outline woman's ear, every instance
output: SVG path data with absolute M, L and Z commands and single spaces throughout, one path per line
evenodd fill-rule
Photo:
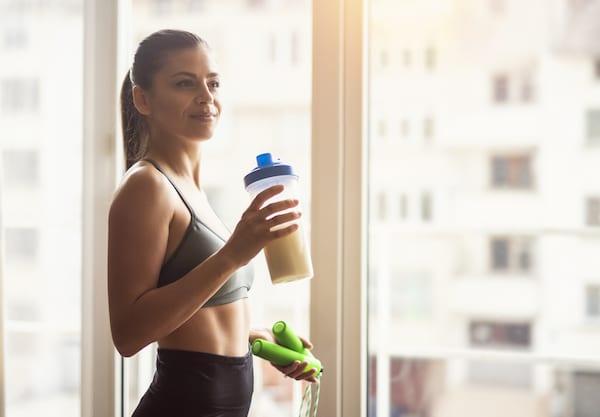
M 147 95 L 143 90 L 143 89 L 136 85 L 134 85 L 132 90 L 133 100 L 134 105 L 140 114 L 147 116 L 151 114 L 150 104 Z

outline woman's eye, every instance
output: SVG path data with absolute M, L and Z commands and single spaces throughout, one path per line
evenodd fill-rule
M 216 88 L 220 87 L 220 83 L 217 81 L 212 82 L 210 83 L 211 87 Z
M 189 86 L 193 84 L 190 80 L 183 80 L 176 83 L 177 86 Z

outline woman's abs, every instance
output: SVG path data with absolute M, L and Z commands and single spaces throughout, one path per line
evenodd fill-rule
M 190 319 L 170 334 L 158 340 L 158 346 L 162 348 L 175 349 L 210 353 L 218 355 L 231 356 L 244 356 L 248 351 L 248 343 L 250 321 L 248 300 L 244 298 L 232 303 L 199 309 Z

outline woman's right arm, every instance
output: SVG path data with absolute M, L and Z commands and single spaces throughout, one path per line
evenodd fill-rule
M 236 270 L 247 263 L 272 239 L 284 236 L 296 230 L 293 225 L 275 232 L 269 232 L 270 227 L 296 218 L 293 213 L 287 213 L 265 221 L 265 216 L 298 204 L 288 201 L 273 203 L 261 209 L 262 203 L 282 190 L 274 187 L 258 195 L 242 217 L 228 242 L 218 251 L 177 281 L 160 288 L 156 287 L 163 260 L 165 255 L 170 223 L 174 212 L 174 196 L 164 178 L 153 170 L 139 168 L 128 176 L 115 194 L 109 214 L 108 261 L 108 290 L 111 330 L 114 344 L 121 355 L 130 357 L 149 344 L 171 333 L 183 324 L 209 300 Z

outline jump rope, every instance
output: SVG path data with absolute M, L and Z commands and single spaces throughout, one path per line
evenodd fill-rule
M 253 354 L 280 366 L 286 366 L 297 360 L 308 363 L 302 372 L 307 372 L 315 368 L 317 382 L 308 384 L 304 392 L 301 402 L 299 416 L 303 417 L 303 409 L 305 412 L 304 417 L 311 417 L 311 410 L 313 412 L 312 417 L 316 417 L 318 406 L 320 390 L 320 381 L 323 371 L 322 363 L 311 353 L 309 349 L 305 348 L 302 342 L 289 325 L 283 321 L 278 321 L 273 325 L 272 330 L 274 336 L 277 343 L 273 343 L 260 338 L 255 340 L 252 345 L 252 350 Z M 315 387 L 315 393 L 312 392 L 313 384 Z

